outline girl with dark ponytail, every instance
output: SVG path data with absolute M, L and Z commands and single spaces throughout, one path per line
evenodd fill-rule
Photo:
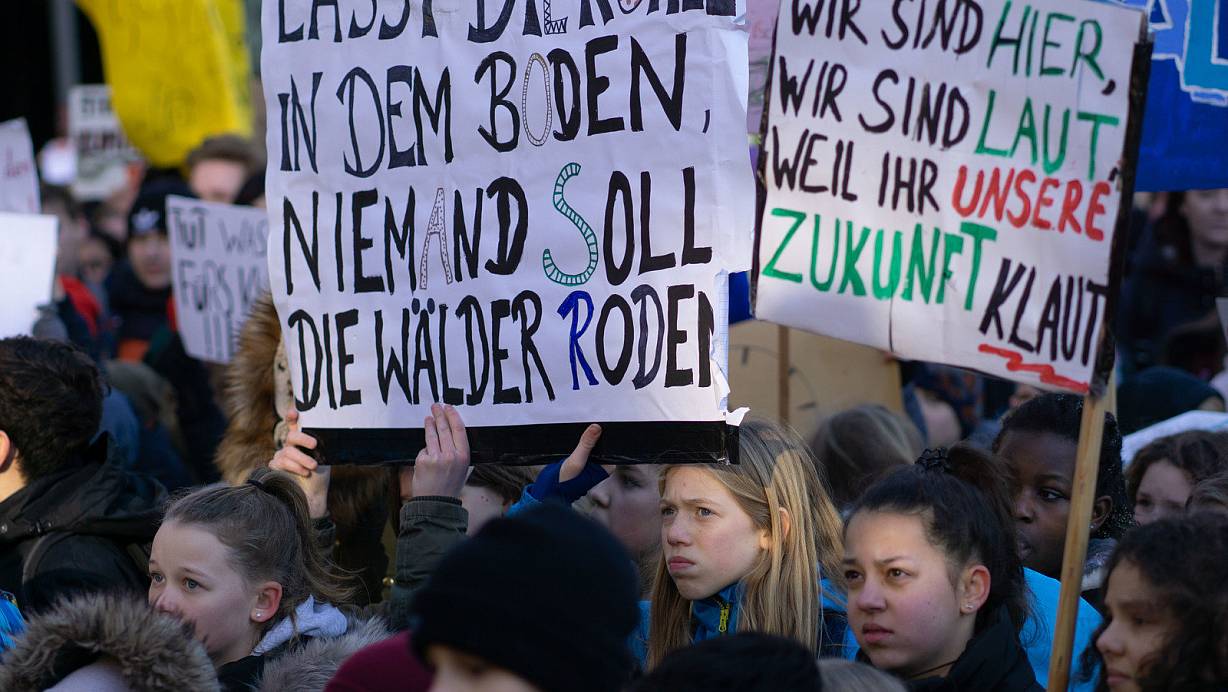
M 1007 478 L 996 459 L 962 443 L 948 450 L 927 451 L 916 464 L 898 469 L 869 488 L 854 505 L 845 526 L 844 576 L 848 589 L 849 624 L 862 650 L 858 657 L 907 680 L 913 689 L 1030 691 L 1040 689 L 1017 634 L 1028 617 L 1027 589 L 1016 545 Z
M 200 488 L 171 502 L 151 550 L 149 602 L 159 611 L 169 613 L 191 625 L 216 667 L 224 689 L 249 689 L 274 672 L 280 675 L 288 671 L 268 671 L 269 662 L 316 639 L 333 639 L 350 633 L 354 640 L 348 648 L 354 650 L 386 634 L 378 623 L 354 623 L 332 604 L 346 601 L 353 594 L 347 579 L 332 566 L 315 543 L 306 498 L 295 480 L 281 473 L 258 468 L 246 483 L 234 486 L 221 483 Z

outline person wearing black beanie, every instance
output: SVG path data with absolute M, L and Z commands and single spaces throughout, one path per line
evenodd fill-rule
M 496 519 L 446 556 L 412 603 L 410 623 L 414 653 L 436 672 L 433 690 L 486 690 L 498 682 L 521 683 L 510 688 L 546 692 L 618 692 L 629 680 L 634 665 L 627 642 L 638 621 L 638 586 L 630 557 L 612 535 L 592 521 L 557 503 L 546 503 L 515 516 Z

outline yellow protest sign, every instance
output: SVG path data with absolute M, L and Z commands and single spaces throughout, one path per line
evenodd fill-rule
M 252 118 L 248 87 L 249 63 L 245 42 L 242 0 L 78 0 L 78 4 L 89 17 L 99 36 L 107 83 L 112 87 L 112 104 L 128 137 L 153 165 L 169 167 L 181 164 L 189 151 L 209 136 L 224 133 L 250 135 Z

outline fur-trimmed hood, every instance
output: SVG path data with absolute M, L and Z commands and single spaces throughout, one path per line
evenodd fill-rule
M 347 633 L 337 637 L 327 638 L 314 638 L 269 661 L 264 667 L 258 688 L 262 692 L 322 692 L 344 661 L 359 650 L 393 636 L 382 620 L 375 618 L 368 620 L 351 620 Z
M 139 692 L 213 692 L 220 689 L 215 670 L 203 646 L 194 639 L 190 627 L 167 615 L 156 612 L 141 600 L 117 594 L 89 594 L 66 600 L 28 623 L 27 631 L 4 656 L 0 671 L 0 689 L 9 692 L 36 692 L 57 684 L 71 673 L 101 658 L 114 660 L 129 689 Z
M 229 424 L 215 456 L 215 463 L 225 480 L 231 483 L 243 483 L 252 470 L 266 464 L 276 452 L 275 430 L 284 417 L 275 404 L 278 376 L 289 377 L 277 363 L 281 334 L 280 322 L 271 295 L 266 293 L 253 304 L 251 312 L 241 331 L 234 357 L 227 370 L 225 405 Z

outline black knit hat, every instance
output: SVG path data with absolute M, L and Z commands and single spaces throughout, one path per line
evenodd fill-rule
M 492 520 L 473 537 L 447 554 L 413 602 L 410 623 L 414 650 L 420 659 L 431 644 L 445 645 L 505 669 L 547 692 L 582 690 L 617 692 L 627 683 L 633 666 L 627 642 L 638 621 L 638 591 L 631 559 L 619 543 L 599 525 L 563 506 L 549 503 L 512 517 Z
M 173 195 L 188 197 L 195 196 L 187 185 L 178 179 L 170 178 L 160 178 L 143 184 L 129 212 L 128 219 L 129 237 L 143 236 L 155 232 L 167 235 L 169 226 L 167 218 L 167 197 Z

